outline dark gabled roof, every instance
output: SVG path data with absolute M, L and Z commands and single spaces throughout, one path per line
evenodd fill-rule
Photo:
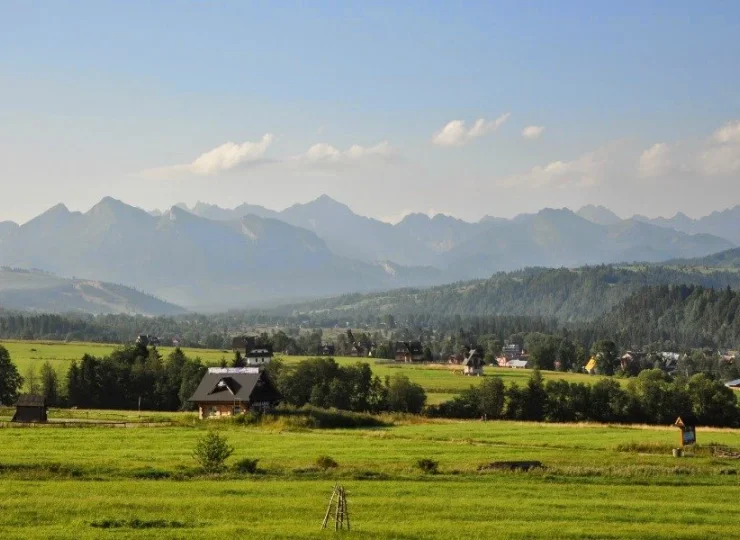
M 246 358 L 265 357 L 269 357 L 273 356 L 273 352 L 269 349 L 265 348 L 257 348 L 249 351 L 245 356 Z
M 45 407 L 45 399 L 43 396 L 32 394 L 22 394 L 18 396 L 16 406 L 25 407 Z
M 419 341 L 414 341 L 409 343 L 409 349 L 412 354 L 423 354 L 423 350 L 422 343 Z
M 262 371 L 252 368 L 211 368 L 205 375 L 189 401 L 194 402 L 224 402 L 239 401 L 246 402 L 251 400 L 256 389 L 265 390 L 267 395 L 276 401 L 280 396 L 269 377 Z

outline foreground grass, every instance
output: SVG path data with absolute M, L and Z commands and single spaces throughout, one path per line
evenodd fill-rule
M 727 538 L 739 536 L 731 516 L 740 487 L 732 462 L 705 454 L 676 461 L 667 450 L 675 443 L 676 431 L 668 428 L 580 425 L 547 425 L 507 422 L 426 421 L 370 430 L 292 430 L 235 426 L 228 422 L 130 429 L 96 427 L 76 428 L 0 428 L 3 453 L 0 462 L 0 530 L 5 538 L 212 538 L 255 536 L 267 538 L 307 538 L 323 536 L 318 529 L 333 482 L 341 481 L 349 491 L 354 535 L 363 538 Z M 236 449 L 231 461 L 246 457 L 259 459 L 260 475 L 229 474 L 206 478 L 197 472 L 190 450 L 206 429 L 219 429 Z M 540 460 L 548 468 L 528 473 L 477 472 L 477 467 L 495 460 Z M 699 430 L 700 441 L 740 446 L 740 432 L 732 430 Z M 440 461 L 440 475 L 424 475 L 413 466 L 422 456 Z M 324 473 L 313 466 L 318 455 L 331 455 L 340 468 Z M 642 453 L 645 446 L 666 451 Z
M 333 483 L 340 480 L 349 492 L 354 534 L 360 538 L 724 538 L 740 536 L 731 518 L 740 490 L 740 463 L 697 450 L 696 457 L 676 459 L 669 454 L 678 437 L 675 428 L 497 422 L 403 420 L 388 428 L 345 430 L 306 430 L 279 424 L 248 428 L 227 422 L 194 422 L 191 415 L 174 413 L 175 426 L 127 429 L 106 427 L 65 427 L 0 428 L 0 530 L 3 538 L 220 538 L 228 537 L 307 538 L 320 536 L 319 526 Z M 246 457 L 259 459 L 259 475 L 244 475 L 231 472 L 212 477 L 200 475 L 190 454 L 196 441 L 208 429 L 218 429 L 236 449 L 230 463 Z M 526 473 L 478 472 L 478 466 L 500 460 L 540 460 L 547 468 Z M 699 429 L 698 441 L 740 448 L 740 431 Z M 438 460 L 440 474 L 424 475 L 414 465 L 420 457 Z M 339 463 L 339 468 L 325 472 L 314 467 L 317 456 L 329 455 Z M 138 413 L 117 411 L 123 417 L 136 418 Z M 107 413 L 91 411 L 88 417 Z
M 441 539 L 496 538 L 730 538 L 738 535 L 733 519 L 735 487 L 719 485 L 676 486 L 582 485 L 507 475 L 472 479 L 346 482 L 353 528 L 351 535 L 360 538 L 437 538 Z M 69 481 L 37 483 L 4 480 L 0 485 L 0 526 L 4 538 L 262 538 L 324 538 L 335 533 L 318 530 L 333 483 L 329 480 L 235 480 L 186 482 L 146 481 L 77 482 Z M 118 528 L 100 529 L 99 525 L 117 521 Z

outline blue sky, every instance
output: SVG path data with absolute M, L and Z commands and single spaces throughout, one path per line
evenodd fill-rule
M 167 2 L 0 2 L 0 219 L 23 221 L 61 201 L 83 211 L 107 194 L 148 209 L 201 200 L 227 206 L 248 202 L 279 208 L 327 193 L 365 214 L 394 220 L 408 211 L 443 212 L 474 220 L 486 214 L 507 216 L 548 206 L 576 207 L 588 203 L 607 204 L 619 213 L 671 214 L 680 209 L 692 216 L 740 203 L 740 5 L 736 2 L 480 2 Z M 469 132 L 479 118 L 480 130 Z

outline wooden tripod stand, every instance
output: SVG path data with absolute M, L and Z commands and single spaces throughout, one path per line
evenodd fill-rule
M 349 513 L 347 503 L 346 493 L 344 487 L 337 484 L 334 487 L 322 525 L 321 530 L 326 529 L 333 510 L 336 531 L 344 529 L 345 519 L 347 531 L 351 530 Z

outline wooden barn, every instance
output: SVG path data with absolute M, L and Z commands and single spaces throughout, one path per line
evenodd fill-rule
M 244 413 L 252 409 L 267 410 L 277 405 L 281 399 L 281 395 L 265 371 L 254 366 L 244 368 L 210 368 L 189 400 L 197 405 L 201 419 L 233 416 Z
M 404 342 L 398 341 L 395 345 L 395 360 L 401 362 L 422 362 L 424 359 L 424 353 L 421 341 Z
M 44 396 L 29 394 L 20 394 L 16 404 L 16 411 L 11 422 L 26 423 L 40 423 L 47 422 L 47 409 Z

